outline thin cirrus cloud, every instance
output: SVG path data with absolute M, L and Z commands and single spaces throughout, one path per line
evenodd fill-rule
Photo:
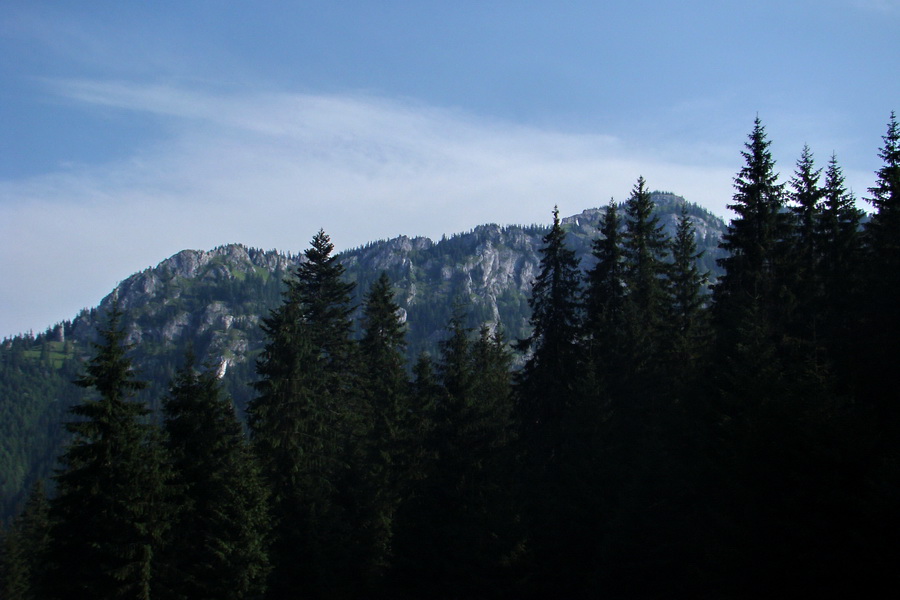
M 0 298 L 5 309 L 0 317 L 0 337 L 44 328 L 94 304 L 120 280 L 184 248 L 206 249 L 232 242 L 298 252 L 319 228 L 325 228 L 340 249 L 399 235 L 438 237 L 488 222 L 521 223 L 546 222 L 555 203 L 565 215 L 607 203 L 611 195 L 623 200 L 640 174 L 655 188 L 670 189 L 723 215 L 730 192 L 733 167 L 672 161 L 609 136 L 573 134 L 478 118 L 460 111 L 368 96 L 276 93 L 232 94 L 172 86 L 82 80 L 51 82 L 59 95 L 92 111 L 132 111 L 154 119 L 163 135 L 128 156 L 109 164 L 75 164 L 34 178 L 0 181 L 0 227 L 3 239 L 0 280 L 32 282 L 27 286 L 4 286 Z
M 892 15 L 900 14 L 900 1 L 896 0 L 854 0 L 854 5 L 859 8 L 885 14 Z

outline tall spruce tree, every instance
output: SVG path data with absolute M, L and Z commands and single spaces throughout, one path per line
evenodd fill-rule
M 630 298 L 648 318 L 659 318 L 660 307 L 665 301 L 664 277 L 666 273 L 665 260 L 669 253 L 669 241 L 654 211 L 653 200 L 643 177 L 639 177 L 629 197 L 624 204 L 625 220 L 625 227 L 622 238 L 626 282 L 628 286 Z
M 534 282 L 530 299 L 532 335 L 519 343 L 519 348 L 528 352 L 525 364 L 516 379 L 516 418 L 519 429 L 518 442 L 526 475 L 519 483 L 529 550 L 527 561 L 543 584 L 535 592 L 539 597 L 555 589 L 559 596 L 566 596 L 570 588 L 557 588 L 574 582 L 581 567 L 572 563 L 569 549 L 580 545 L 583 533 L 592 531 L 572 513 L 577 480 L 571 477 L 584 471 L 576 466 L 581 464 L 573 450 L 579 446 L 572 434 L 578 423 L 585 390 L 584 368 L 586 363 L 581 341 L 583 320 L 579 260 L 566 244 L 566 233 L 560 222 L 558 210 L 553 210 L 553 226 L 542 241 L 540 272 Z
M 697 262 L 703 253 L 697 250 L 695 229 L 686 204 L 682 204 L 674 237 L 671 241 L 672 262 L 669 271 L 669 295 L 667 337 L 665 345 L 668 354 L 667 369 L 671 377 L 684 383 L 690 380 L 692 374 L 700 359 L 709 336 L 708 317 L 706 306 L 708 298 L 706 291 L 709 274 L 700 271 Z
M 472 405 L 473 416 L 465 433 L 468 440 L 469 456 L 475 467 L 475 491 L 473 503 L 479 510 L 473 511 L 479 537 L 475 551 L 481 576 L 469 595 L 473 595 L 490 583 L 502 591 L 509 583 L 508 565 L 514 562 L 510 557 L 521 538 L 520 515 L 513 490 L 517 479 L 512 472 L 516 464 L 513 454 L 514 429 L 512 395 L 512 356 L 509 345 L 499 325 L 482 324 L 469 352 L 474 378 Z
M 166 443 L 170 458 L 179 507 L 168 542 L 169 571 L 166 576 L 170 596 L 174 598 L 206 598 L 237 599 L 259 597 L 264 590 L 268 567 L 266 542 L 269 526 L 266 488 L 231 401 L 223 396 L 215 371 L 195 372 L 193 356 L 189 355 L 185 365 L 176 375 L 164 404 Z
M 790 187 L 789 198 L 792 203 L 791 210 L 796 221 L 795 234 L 795 248 L 801 262 L 801 271 L 810 273 L 814 271 L 812 263 L 816 254 L 816 241 L 815 232 L 824 191 L 819 185 L 822 169 L 816 169 L 813 155 L 808 145 L 804 145 L 801 155 L 797 162 L 794 175 L 790 181 Z
M 386 272 L 382 273 L 367 293 L 363 310 L 363 332 L 359 349 L 358 393 L 361 397 L 360 407 L 370 428 L 366 437 L 365 460 L 366 479 L 363 487 L 370 503 L 368 516 L 371 546 L 369 564 L 370 579 L 381 574 L 390 566 L 393 554 L 394 517 L 402 497 L 408 485 L 415 447 L 413 416 L 408 377 L 405 368 L 405 328 L 399 317 L 400 309 L 394 300 L 391 284 Z
M 107 325 L 100 332 L 100 342 L 94 345 L 96 352 L 75 384 L 97 392 L 70 410 L 76 418 L 65 426 L 75 437 L 60 459 L 61 467 L 56 477 L 57 493 L 51 504 L 52 527 L 50 549 L 51 598 L 151 598 L 160 565 L 157 559 L 166 527 L 166 471 L 156 428 L 148 423 L 148 410 L 144 403 L 134 399 L 133 394 L 146 386 L 134 376 L 125 341 L 121 310 L 115 303 L 107 316 Z
M 591 363 L 591 374 L 595 377 L 594 385 L 603 388 L 604 395 L 617 395 L 621 392 L 627 359 L 624 350 L 628 340 L 626 316 L 626 290 L 624 260 L 617 203 L 611 201 L 601 217 L 599 225 L 600 235 L 592 244 L 592 252 L 597 261 L 586 277 L 585 318 L 586 349 Z
M 743 155 L 746 163 L 735 180 L 734 201 L 730 206 L 736 213 L 720 245 L 729 254 L 719 262 L 727 270 L 714 290 L 714 314 L 718 343 L 709 376 L 719 387 L 712 401 L 714 430 L 708 452 L 721 458 L 710 464 L 710 480 L 716 489 L 707 493 L 722 499 L 715 507 L 718 543 L 740 545 L 742 552 L 720 563 L 722 578 L 754 595 L 789 578 L 787 585 L 802 589 L 820 584 L 824 561 L 833 559 L 819 549 L 829 547 L 835 530 L 826 525 L 839 510 L 828 495 L 837 464 L 839 441 L 834 434 L 837 420 L 830 374 L 821 362 L 815 341 L 815 320 L 798 313 L 797 296 L 811 312 L 815 310 L 816 276 L 819 252 L 814 238 L 811 267 L 797 262 L 799 240 L 809 244 L 809 224 L 795 220 L 783 204 L 785 196 L 778 180 L 764 130 L 758 118 Z M 795 199 L 801 196 L 814 221 L 820 192 L 810 153 L 806 152 L 799 162 L 793 186 Z M 807 291 L 795 284 L 812 269 L 813 280 Z M 751 561 L 757 574 L 751 582 L 740 577 Z
M 305 260 L 298 265 L 293 285 L 298 296 L 301 314 L 299 318 L 309 331 L 310 340 L 323 362 L 323 373 L 330 388 L 336 393 L 344 394 L 349 384 L 344 375 L 350 371 L 350 362 L 353 358 L 355 346 L 350 337 L 352 326 L 351 316 L 355 308 L 349 303 L 356 284 L 343 280 L 345 269 L 334 252 L 334 246 L 326 233 L 321 229 L 313 238 L 308 249 L 304 252 Z
M 863 303 L 860 295 L 862 246 L 860 223 L 864 213 L 856 207 L 854 196 L 846 189 L 843 172 L 833 154 L 826 169 L 821 209 L 816 227 L 817 243 L 819 250 L 816 277 L 819 283 L 820 296 L 816 311 L 824 327 L 822 337 L 833 363 L 844 373 L 852 361 L 847 353 L 848 347 L 847 340 L 853 339 L 855 307 Z
M 301 593 L 317 597 L 360 584 L 360 545 L 349 488 L 359 474 L 356 468 L 361 427 L 353 401 L 350 374 L 355 346 L 350 338 L 350 294 L 354 285 L 343 281 L 343 267 L 332 254 L 333 246 L 324 231 L 317 232 L 293 276 L 286 279 L 284 301 L 262 323 L 268 340 L 256 368 L 261 379 L 254 384 L 259 395 L 248 406 L 248 418 L 255 446 L 272 493 L 274 535 L 270 553 L 273 568 L 268 595 L 273 598 L 289 597 Z
M 876 184 L 868 190 L 870 197 L 868 201 L 873 205 L 875 212 L 866 228 L 866 232 L 871 250 L 879 255 L 879 261 L 893 261 L 887 264 L 882 262 L 880 269 L 886 271 L 900 263 L 900 242 L 896 233 L 900 224 L 900 125 L 895 115 L 892 111 L 879 155 L 884 164 L 876 171 L 877 179 Z M 895 271 L 891 271 L 892 285 L 897 285 L 893 279 L 900 278 Z
M 750 393 L 772 395 L 762 389 L 778 381 L 775 351 L 784 331 L 786 299 L 784 269 L 788 259 L 787 244 L 791 234 L 790 214 L 785 211 L 783 185 L 779 183 L 764 126 L 757 116 L 743 155 L 745 164 L 735 179 L 735 194 L 729 207 L 736 215 L 727 228 L 719 246 L 728 254 L 717 262 L 726 271 L 715 285 L 713 310 L 718 340 L 718 357 L 727 364 L 721 367 L 721 374 L 732 381 L 724 386 L 739 394 Z
M 796 339 L 796 343 L 806 344 L 814 353 L 818 344 L 819 326 L 818 314 L 814 307 L 820 300 L 820 284 L 818 273 L 820 254 L 817 226 L 820 220 L 821 204 L 824 192 L 819 183 L 822 169 L 816 169 L 812 152 L 805 144 L 797 162 L 794 176 L 790 181 L 789 199 L 794 222 L 790 250 L 790 261 L 794 264 L 790 270 L 791 279 L 786 282 L 789 287 L 789 300 L 792 306 L 788 333 Z
M 887 417 L 900 421 L 900 407 L 890 391 L 893 387 L 889 379 L 900 354 L 900 239 L 900 132 L 900 124 L 892 111 L 879 155 L 883 162 L 877 173 L 877 182 L 868 191 L 871 196 L 867 199 L 876 210 L 865 229 L 867 255 L 865 301 L 866 312 L 862 318 L 863 329 L 869 339 L 868 347 L 863 349 L 869 369 L 873 376 L 870 380 L 869 393 L 879 398 L 879 410 Z
M 624 206 L 625 226 L 622 238 L 624 274 L 627 291 L 626 312 L 629 335 L 627 339 L 628 347 L 624 349 L 628 357 L 631 369 L 642 387 L 655 385 L 656 376 L 654 372 L 659 362 L 667 296 L 666 282 L 667 268 L 666 259 L 669 253 L 669 240 L 653 211 L 654 206 L 644 178 L 640 176 Z
M 580 343 L 582 319 L 580 261 L 566 244 L 566 233 L 560 222 L 558 208 L 554 208 L 552 227 L 543 240 L 539 273 L 533 284 L 529 305 L 532 311 L 530 322 L 533 331 L 529 337 L 519 342 L 518 348 L 528 354 L 517 384 L 517 413 L 522 434 L 536 443 L 539 439 L 550 446 L 540 453 L 547 459 L 553 456 L 552 448 L 560 443 L 562 434 L 560 427 L 567 408 L 576 400 L 578 376 L 582 371 L 582 355 Z

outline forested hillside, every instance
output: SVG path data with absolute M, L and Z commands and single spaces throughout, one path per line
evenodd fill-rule
M 96 309 L 41 336 L 4 341 L 4 365 L 16 383 L 5 388 L 21 395 L 43 376 L 46 394 L 68 394 L 51 379 L 75 371 L 81 395 L 41 399 L 46 409 L 2 399 L 13 417 L 50 431 L 56 409 L 72 441 L 60 450 L 54 490 L 35 487 L 4 538 L 3 597 L 282 598 L 469 598 L 870 596 L 895 584 L 900 493 L 900 416 L 892 373 L 900 353 L 900 126 L 892 113 L 879 155 L 883 163 L 866 198 L 875 211 L 865 223 L 834 156 L 821 168 L 806 147 L 787 182 L 778 176 L 764 127 L 757 119 L 745 145 L 730 207 L 735 216 L 725 228 L 669 194 L 652 194 L 641 176 L 625 201 L 563 220 L 554 209 L 551 228 L 485 226 L 438 243 L 401 238 L 336 255 L 328 234 L 319 230 L 301 259 L 230 246 L 208 253 L 184 252 L 126 281 Z M 252 282 L 270 309 L 261 312 L 239 282 Z M 232 405 L 246 406 L 246 433 Z M 709 259 L 719 268 L 709 290 Z M 718 242 L 705 258 L 703 243 Z
M 124 280 L 99 306 L 35 336 L 19 336 L 0 343 L 0 425 L 6 434 L 0 437 L 0 519 L 7 519 L 20 510 L 28 489 L 37 479 L 49 476 L 66 437 L 61 424 L 68 408 L 84 394 L 71 383 L 89 355 L 103 317 L 115 297 L 120 300 L 128 342 L 135 345 L 132 358 L 140 377 L 150 384 L 139 395 L 155 412 L 189 345 L 200 362 L 208 362 L 223 371 L 222 384 L 241 412 L 254 394 L 251 384 L 256 378 L 255 361 L 263 345 L 262 318 L 282 300 L 283 280 L 303 257 L 229 244 L 207 252 L 186 250 Z M 467 326 L 478 326 L 481 322 L 501 323 L 510 340 L 527 335 L 529 311 L 527 301 L 539 261 L 538 251 L 547 226 L 484 226 L 434 242 L 426 238 L 381 240 L 339 255 L 349 281 L 357 283 L 352 294 L 352 306 L 362 306 L 364 293 L 383 271 L 388 274 L 405 322 L 409 362 L 423 351 L 435 352 L 455 305 L 465 305 Z M 714 257 L 724 223 L 700 207 L 687 204 L 698 230 L 698 246 L 705 249 L 702 268 L 715 269 Z M 587 263 L 590 259 L 590 240 L 596 235 L 601 209 L 590 209 L 564 220 L 572 240 Z M 655 194 L 660 219 L 671 229 L 684 199 L 670 194 Z

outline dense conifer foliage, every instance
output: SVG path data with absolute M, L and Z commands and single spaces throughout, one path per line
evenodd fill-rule
M 56 478 L 57 492 L 51 504 L 52 528 L 47 582 L 51 587 L 51 597 L 74 598 L 153 597 L 153 581 L 159 566 L 155 558 L 168 528 L 166 490 L 169 477 L 155 430 L 147 421 L 148 408 L 133 399 L 133 394 L 145 385 L 133 373 L 123 330 L 120 326 L 122 312 L 115 306 L 91 360 L 76 385 L 97 392 L 72 409 L 74 419 L 65 425 L 76 436 L 61 460 L 61 468 Z
M 160 553 L 166 560 L 166 568 L 160 585 L 173 598 L 206 598 L 237 599 L 258 597 L 264 589 L 268 566 L 266 538 L 269 530 L 266 490 L 256 463 L 230 400 L 222 396 L 215 370 L 196 373 L 193 356 L 189 355 L 184 366 L 175 377 L 168 396 L 164 401 L 164 444 L 172 470 L 172 527 L 166 541 L 166 549 Z
M 248 407 L 249 425 L 272 494 L 273 533 L 270 596 L 286 598 L 302 588 L 311 596 L 322 596 L 358 583 L 365 560 L 362 536 L 366 535 L 365 504 L 351 492 L 362 477 L 357 465 L 363 416 L 353 399 L 351 369 L 356 346 L 350 338 L 350 294 L 352 286 L 342 281 L 343 268 L 337 261 L 329 237 L 321 230 L 313 239 L 303 261 L 288 280 L 284 302 L 264 321 L 268 342 L 258 365 L 260 380 L 256 385 L 259 395 Z
M 566 246 L 566 234 L 560 223 L 558 209 L 554 208 L 552 229 L 544 238 L 544 246 L 541 251 L 541 270 L 535 280 L 530 301 L 532 334 L 517 345 L 527 356 L 519 385 L 528 389 L 518 395 L 520 426 L 523 432 L 548 445 L 536 459 L 539 463 L 552 458 L 555 448 L 561 441 L 560 424 L 575 393 L 576 375 L 581 368 L 582 356 L 578 342 L 581 325 L 581 277 L 578 260 L 572 250 Z
M 510 344 L 497 320 L 480 318 L 458 301 L 431 353 L 407 364 L 409 315 L 395 299 L 397 287 L 386 273 L 355 278 L 368 286 L 353 307 L 355 290 L 324 231 L 316 234 L 302 261 L 286 276 L 282 301 L 263 322 L 264 343 L 245 433 L 214 369 L 197 372 L 191 360 L 172 379 L 159 426 L 135 393 L 143 386 L 130 361 L 119 309 L 112 310 L 78 385 L 94 391 L 72 410 L 73 443 L 63 455 L 49 505 L 39 487 L 4 533 L 1 588 L 8 598 L 484 598 L 869 596 L 896 582 L 900 464 L 900 419 L 891 371 L 898 360 L 900 244 L 900 128 L 892 114 L 879 156 L 884 161 L 869 192 L 875 212 L 865 223 L 834 155 L 823 169 L 805 147 L 788 182 L 780 182 L 763 123 L 755 121 L 735 180 L 731 222 L 721 242 L 723 274 L 712 284 L 696 223 L 686 204 L 668 230 L 657 220 L 642 176 L 623 205 L 612 202 L 598 214 L 588 269 L 580 266 L 574 220 L 562 221 L 554 208 L 532 287 L 527 336 Z
M 369 553 L 367 578 L 378 578 L 390 566 L 393 555 L 394 518 L 408 487 L 408 482 L 413 468 L 412 453 L 419 442 L 416 432 L 414 408 L 405 365 L 405 329 L 399 318 L 399 308 L 394 301 L 390 280 L 384 271 L 372 285 L 367 295 L 363 312 L 363 334 L 360 341 L 356 391 L 366 431 L 362 457 L 364 474 L 363 483 L 358 492 L 365 490 L 366 501 L 371 503 L 368 509 Z
M 49 506 L 42 482 L 38 481 L 34 487 L 23 510 L 15 520 L 3 538 L 3 546 L 0 555 L 0 572 L 3 576 L 0 594 L 6 600 L 34 600 L 44 597 L 43 593 L 46 589 L 47 567 L 46 556 L 49 540 L 50 527 Z

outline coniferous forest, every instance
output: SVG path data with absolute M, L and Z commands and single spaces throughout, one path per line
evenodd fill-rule
M 156 414 L 135 394 L 146 385 L 132 363 L 118 304 L 109 310 L 90 359 L 74 380 L 85 392 L 63 426 L 72 436 L 49 486 L 38 485 L 3 537 L 1 596 L 7 600 L 127 598 L 752 598 L 777 596 L 868 595 L 900 580 L 900 401 L 894 380 L 900 352 L 900 127 L 892 113 L 879 155 L 883 163 L 865 197 L 872 215 L 860 211 L 834 155 L 822 167 L 805 147 L 788 181 L 779 180 L 765 129 L 758 118 L 748 136 L 730 207 L 734 215 L 720 243 L 722 275 L 713 282 L 700 265 L 693 223 L 685 207 L 673 235 L 663 232 L 643 176 L 638 178 L 628 198 L 603 210 L 589 265 L 580 264 L 555 209 L 531 293 L 529 336 L 510 340 L 496 321 L 472 328 L 465 302 L 456 304 L 437 349 L 408 362 L 405 327 L 388 274 L 373 274 L 359 311 L 328 234 L 317 232 L 299 265 L 286 275 L 280 304 L 262 321 L 265 341 L 246 414 L 239 414 L 216 373 L 188 352 Z

